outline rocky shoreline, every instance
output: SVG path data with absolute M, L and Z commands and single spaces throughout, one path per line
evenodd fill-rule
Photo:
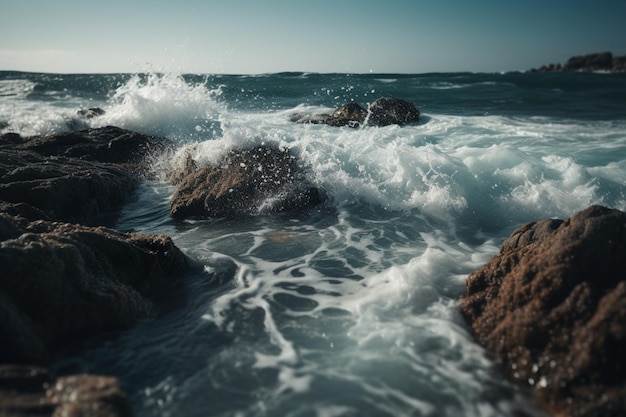
M 3 342 L 0 348 L 0 415 L 128 416 L 132 414 L 126 395 L 115 377 L 88 375 L 55 377 L 46 370 L 56 347 L 73 342 L 75 337 L 124 328 L 154 315 L 160 309 L 153 297 L 159 289 L 174 283 L 194 268 L 194 262 L 182 253 L 167 236 L 124 233 L 98 225 L 100 216 L 119 208 L 135 189 L 145 171 L 144 160 L 152 152 L 162 150 L 169 145 L 166 140 L 138 134 L 113 127 L 108 127 L 44 137 L 23 138 L 12 133 L 0 137 L 0 303 L 0 332 Z

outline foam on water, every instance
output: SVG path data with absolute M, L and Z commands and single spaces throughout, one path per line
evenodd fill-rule
M 186 279 L 182 307 L 75 358 L 86 371 L 116 373 L 129 385 L 139 416 L 162 415 L 271 416 L 324 416 L 379 415 L 467 416 L 536 415 L 525 392 L 505 383 L 483 350 L 473 341 L 456 308 L 468 274 L 487 261 L 514 227 L 540 218 L 567 217 L 592 203 L 626 209 L 626 121 L 622 119 L 583 121 L 543 115 L 485 115 L 476 111 L 424 112 L 420 124 L 356 129 L 291 123 L 292 113 L 329 113 L 338 99 L 368 99 L 386 88 L 426 94 L 463 94 L 474 91 L 519 91 L 512 83 L 469 76 L 409 79 L 403 76 L 361 78 L 334 75 L 288 74 L 253 77 L 191 77 L 154 75 L 130 76 L 95 102 L 67 101 L 67 107 L 15 98 L 32 86 L 26 83 L 6 83 L 0 103 L 9 115 L 6 130 L 43 133 L 75 118 L 75 111 L 84 104 L 97 104 L 106 110 L 105 116 L 83 122 L 90 126 L 114 125 L 170 138 L 180 145 L 174 154 L 164 155 L 153 164 L 158 179 L 144 184 L 120 214 L 118 228 L 170 234 L 178 246 L 205 266 L 202 272 Z M 166 174 L 189 155 L 200 165 L 214 162 L 230 149 L 270 143 L 292 149 L 310 168 L 312 181 L 329 193 L 328 204 L 303 216 L 260 216 L 233 221 L 222 219 L 177 223 L 168 216 L 168 201 L 175 188 L 165 182 Z M 292 92 L 306 91 L 308 95 L 294 106 Z M 20 112 L 6 106 L 10 99 L 19 104 Z M 286 90 L 284 101 L 274 97 Z
M 221 87 L 207 88 L 204 81 L 194 84 L 187 83 L 181 76 L 173 74 L 150 74 L 144 77 L 136 75 L 113 93 L 108 104 L 105 108 L 107 114 L 94 120 L 93 126 L 114 125 L 158 136 L 163 136 L 182 143 L 203 138 L 213 138 L 220 134 L 220 116 L 224 108 L 216 100 L 221 94 Z

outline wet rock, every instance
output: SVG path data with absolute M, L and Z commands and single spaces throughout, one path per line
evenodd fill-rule
M 325 123 L 335 126 L 343 126 L 347 125 L 351 127 L 356 127 L 362 125 L 367 115 L 367 110 L 356 103 L 352 102 L 342 106 L 333 113 L 330 119 Z
M 143 161 L 150 153 L 163 151 L 169 146 L 169 142 L 165 139 L 138 133 L 112 126 L 68 132 L 47 136 L 37 136 L 24 139 L 22 144 L 15 149 L 34 151 L 43 156 L 60 156 L 78 158 L 86 160 L 120 164 L 137 163 Z
M 0 415 L 16 417 L 39 416 L 57 416 L 78 417 L 82 416 L 99 417 L 128 417 L 132 415 L 130 404 L 126 395 L 116 378 L 103 376 L 89 375 L 79 375 L 69 376 L 53 379 L 46 369 L 33 366 L 5 365 L 0 365 Z
M 106 112 L 102 109 L 98 107 L 91 107 L 93 108 L 82 109 L 77 112 L 77 116 L 78 115 L 85 118 L 86 119 L 92 119 L 92 118 L 104 115 Z
M 626 213 L 597 206 L 593 206 L 565 220 L 545 220 L 525 225 L 513 232 L 503 244 L 499 253 L 479 270 L 470 275 L 467 282 L 467 294 L 461 303 L 461 310 L 477 338 L 501 364 L 506 374 L 524 385 L 535 387 L 540 403 L 554 415 L 581 416 L 626 416 L 626 363 L 622 353 L 626 351 Z
M 412 103 L 399 99 L 386 97 L 378 99 L 371 104 L 368 111 L 358 104 L 353 102 L 346 104 L 334 111 L 332 115 L 326 114 L 321 114 L 309 116 L 298 114 L 292 115 L 291 120 L 297 123 L 304 124 L 325 124 L 338 127 L 343 126 L 358 127 L 366 124 L 372 126 L 384 126 L 394 124 L 401 125 L 418 122 L 420 113 L 416 106 Z
M 416 106 L 414 104 L 404 100 L 386 97 L 378 99 L 369 106 L 369 113 L 368 125 L 375 126 L 385 126 L 393 124 L 401 125 L 418 122 L 420 113 Z
M 343 126 L 356 127 L 362 126 L 368 113 L 366 109 L 356 103 L 350 102 L 335 110 L 332 114 L 302 115 L 300 114 L 292 115 L 291 120 L 300 124 L 326 124 L 332 126 L 339 127 Z
M 289 151 L 266 145 L 247 149 L 232 150 L 217 164 L 201 168 L 184 178 L 180 183 L 171 200 L 170 214 L 176 219 L 247 216 L 267 212 L 279 212 L 309 209 L 323 202 L 325 197 L 322 191 L 308 182 L 306 169 L 300 160 Z
M 0 305 L 0 334 L 4 335 L 0 350 L 0 362 L 27 363 L 46 363 L 48 348 L 65 336 L 124 327 L 152 316 L 156 309 L 150 298 L 158 289 L 181 277 L 190 267 L 191 263 L 167 236 L 124 233 L 102 227 L 90 227 L 72 224 L 43 221 L 30 222 L 24 219 L 0 213 Z
M 10 144 L 8 145 L 20 144 L 23 142 L 23 138 L 17 133 L 16 133 L 11 132 L 0 135 L 0 146 Z
M 137 186 L 139 179 L 135 173 L 126 167 L 75 158 L 59 157 L 45 157 L 36 152 L 7 148 L 0 148 L 0 201 L 16 210 L 21 206 L 20 212 L 27 213 L 26 217 L 32 219 L 33 213 L 40 212 L 46 216 L 40 218 L 60 221 L 90 223 L 99 215 L 120 206 Z
M 593 53 L 569 58 L 565 64 L 556 64 L 544 65 L 538 68 L 534 68 L 528 71 L 531 72 L 542 72 L 581 71 L 585 72 L 596 71 L 602 71 L 617 72 L 626 70 L 626 56 L 615 57 L 611 52 L 602 52 L 600 53 Z
M 613 64 L 613 55 L 609 52 L 604 52 L 602 53 L 597 53 L 572 57 L 568 59 L 563 68 L 564 71 L 596 71 L 601 70 L 608 71 L 612 70 Z

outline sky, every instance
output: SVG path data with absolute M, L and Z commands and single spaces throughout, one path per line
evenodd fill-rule
M 605 51 L 626 56 L 626 0 L 320 0 L 308 1 L 290 0 L 104 0 L 0 0 L 0 70 L 64 73 L 164 72 L 226 74 L 257 74 L 287 71 L 358 73 L 416 73 L 470 71 L 475 72 L 495 72 L 524 70 L 551 63 L 563 63 L 572 56 Z

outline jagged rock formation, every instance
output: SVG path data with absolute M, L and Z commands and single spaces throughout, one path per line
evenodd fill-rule
M 193 163 L 186 163 L 188 172 L 186 176 L 177 174 L 177 178 L 182 178 L 172 198 L 170 213 L 176 219 L 249 216 L 261 213 L 306 210 L 322 203 L 325 199 L 324 193 L 308 181 L 306 168 L 301 161 L 288 150 L 266 145 L 247 149 L 233 149 L 218 163 L 195 170 Z
M 565 220 L 545 220 L 525 225 L 513 232 L 503 244 L 499 253 L 479 270 L 471 274 L 467 281 L 467 295 L 461 300 L 461 310 L 479 342 L 485 346 L 501 364 L 505 373 L 522 384 L 536 388 L 539 401 L 552 415 L 585 416 L 626 416 L 626 363 L 622 353 L 626 351 L 626 213 L 597 206 L 593 206 Z

